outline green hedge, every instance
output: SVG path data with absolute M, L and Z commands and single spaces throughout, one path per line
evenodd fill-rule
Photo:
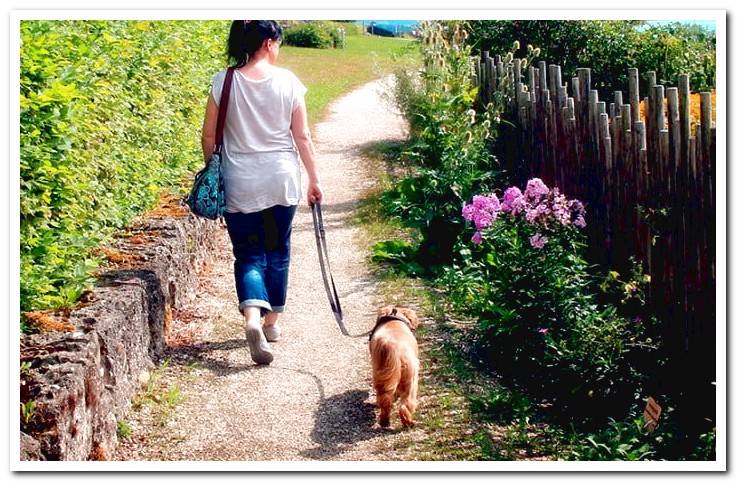
M 285 45 L 289 45 L 298 47 L 321 48 L 325 49 L 336 47 L 341 47 L 341 37 L 338 31 L 340 25 L 334 22 L 322 21 L 306 21 L 308 22 L 294 24 L 288 27 L 284 31 L 283 38 Z
M 22 311 L 71 305 L 90 284 L 99 259 L 92 254 L 92 248 L 108 240 L 114 232 L 157 201 L 161 190 L 180 186 L 201 163 L 200 131 L 210 80 L 216 70 L 224 66 L 224 46 L 229 27 L 225 21 L 22 21 L 21 25 L 20 122 L 21 138 L 20 155 L 20 299 Z

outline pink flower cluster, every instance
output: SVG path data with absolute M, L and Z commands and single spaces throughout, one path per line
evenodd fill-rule
M 495 193 L 489 196 L 484 196 L 478 195 L 474 196 L 471 203 L 464 206 L 462 212 L 464 219 L 473 222 L 476 228 L 477 233 L 491 226 L 496 219 L 501 209 L 501 204 Z
M 579 228 L 586 227 L 584 205 L 578 200 L 568 200 L 557 188 L 549 189 L 539 177 L 528 180 L 524 193 L 516 185 L 505 190 L 501 203 L 495 193 L 488 196 L 478 195 L 474 196 L 471 203 L 467 204 L 463 207 L 462 214 L 465 219 L 474 223 L 476 231 L 471 240 L 477 245 L 482 242 L 483 231 L 491 227 L 501 213 L 506 213 L 514 217 L 523 216 L 528 223 L 543 228 L 548 228 L 555 223 L 564 226 L 573 225 Z M 549 240 L 538 232 L 530 238 L 530 245 L 541 250 Z
M 539 233 L 535 233 L 530 239 L 530 245 L 538 249 L 542 249 L 548 241 L 547 237 L 543 236 Z

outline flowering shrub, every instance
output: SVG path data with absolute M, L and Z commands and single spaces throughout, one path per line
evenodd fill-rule
M 445 271 L 444 280 L 455 306 L 478 318 L 478 336 L 484 356 L 496 371 L 526 385 L 539 396 L 560 403 L 563 414 L 573 406 L 583 419 L 592 398 L 619 408 L 625 409 L 632 400 L 640 379 L 630 351 L 650 346 L 642 340 L 646 323 L 621 314 L 616 306 L 598 303 L 595 278 L 583 256 L 585 240 L 582 230 L 586 225 L 584 206 L 579 200 L 569 199 L 556 188 L 550 188 L 539 179 L 530 179 L 524 191 L 516 187 L 508 187 L 500 199 L 496 194 L 476 195 L 462 209 L 462 216 L 474 228 L 470 245 L 459 249 L 461 260 Z
M 472 201 L 463 207 L 462 216 L 476 228 L 470 242 L 478 246 L 486 276 L 482 283 L 487 296 L 473 302 L 479 305 L 483 332 L 492 338 L 500 336 L 508 337 L 509 362 L 519 363 L 521 358 L 539 365 L 544 335 L 565 329 L 563 321 L 570 300 L 579 298 L 579 292 L 585 279 L 585 263 L 580 255 L 583 245 L 580 229 L 585 223 L 583 204 L 576 200 L 569 200 L 555 188 L 550 189 L 539 178 L 528 180 L 524 193 L 517 187 L 510 187 L 505 191 L 501 201 L 496 194 L 473 196 Z
M 499 171 L 490 147 L 495 137 L 502 104 L 479 108 L 473 57 L 464 42 L 467 36 L 466 23 L 462 21 L 427 21 L 420 24 L 421 48 L 425 64 L 419 73 L 398 71 L 395 98 L 410 127 L 410 139 L 401 156 L 416 166 L 411 175 L 402 180 L 382 198 L 388 212 L 401 218 L 421 232 L 422 242 L 419 252 L 425 264 L 440 264 L 449 261 L 448 256 L 464 226 L 456 207 L 474 192 L 489 189 Z
M 577 200 L 569 200 L 555 188 L 551 190 L 537 177 L 528 181 L 527 186 L 524 193 L 514 186 L 506 189 L 501 203 L 495 194 L 487 196 L 478 195 L 473 197 L 473 201 L 463 207 L 462 214 L 467 221 L 473 221 L 476 231 L 471 240 L 476 244 L 480 244 L 482 239 L 483 231 L 489 228 L 501 213 L 507 213 L 511 218 L 523 217 L 529 227 L 538 232 L 529 237 L 530 246 L 541 250 L 549 240 L 542 232 L 570 226 L 581 228 L 586 227 L 585 216 L 585 210 L 582 203 Z

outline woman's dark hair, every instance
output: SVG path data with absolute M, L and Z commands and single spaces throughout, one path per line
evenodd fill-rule
M 234 20 L 231 25 L 228 41 L 227 51 L 229 58 L 233 59 L 238 67 L 244 65 L 248 60 L 250 56 L 258 50 L 266 39 L 271 39 L 277 41 L 282 40 L 282 29 L 275 21 L 269 20 Z

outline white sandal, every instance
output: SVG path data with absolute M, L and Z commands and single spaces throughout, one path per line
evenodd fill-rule
M 251 327 L 247 326 L 246 331 L 246 336 L 252 360 L 258 364 L 270 364 L 273 360 L 273 353 L 269 347 L 262 331 L 259 327 L 255 326 Z
M 276 323 L 272 325 L 268 325 L 261 326 L 266 339 L 269 342 L 275 342 L 279 340 L 281 335 L 281 327 Z

